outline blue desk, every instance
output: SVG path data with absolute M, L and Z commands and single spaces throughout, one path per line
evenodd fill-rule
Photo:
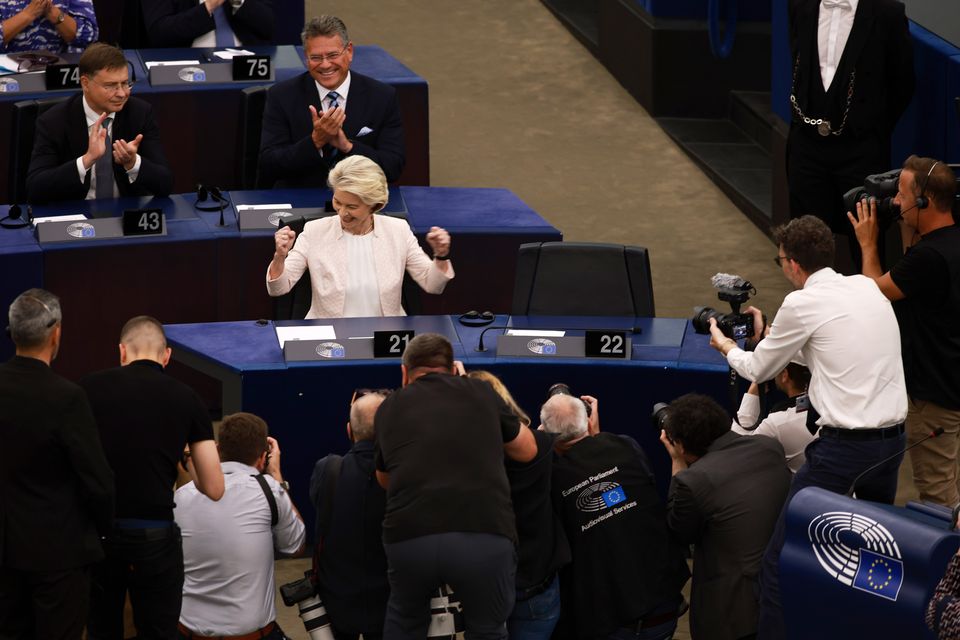
M 147 61 L 206 59 L 215 49 L 146 49 L 125 51 L 137 82 L 133 93 L 154 105 L 165 153 L 174 171 L 174 192 L 188 192 L 198 183 L 211 184 L 226 189 L 241 187 L 241 92 L 243 88 L 267 83 L 205 83 L 151 86 L 146 65 Z M 429 133 L 428 86 L 425 79 L 417 75 L 378 46 L 356 46 L 353 69 L 396 87 L 405 133 L 406 165 L 399 184 L 429 185 Z M 301 48 L 286 45 L 274 47 L 251 47 L 247 49 L 272 56 L 275 77 L 278 81 L 293 77 L 305 71 Z M 13 101 L 71 95 L 64 91 L 31 93 L 0 93 L 0 122 L 9 128 Z M 8 202 L 9 153 L 0 153 L 0 202 Z
M 950 529 L 950 514 L 938 518 L 918 510 L 912 504 L 902 508 L 851 499 L 816 488 L 808 488 L 799 492 L 791 502 L 787 512 L 787 537 L 780 561 L 782 598 L 788 638 L 799 640 L 814 638 L 873 638 L 934 639 L 924 623 L 925 608 L 950 558 L 960 545 L 960 535 Z
M 474 351 L 482 328 L 461 327 L 454 316 L 422 316 L 409 318 L 351 319 L 312 322 L 333 325 L 338 338 L 372 335 L 372 330 L 404 328 L 442 333 L 453 341 L 455 355 L 470 369 L 488 369 L 502 378 L 523 408 L 536 420 L 550 384 L 565 381 L 574 392 L 598 396 L 602 430 L 626 433 L 636 438 L 650 457 L 661 490 L 665 493 L 670 474 L 670 463 L 649 418 L 652 405 L 694 390 L 709 394 L 723 402 L 727 370 L 717 352 L 707 358 L 707 336 L 696 335 L 687 320 L 656 318 L 511 318 L 499 315 L 492 326 L 509 324 L 516 327 L 567 328 L 572 336 L 586 328 L 638 327 L 630 360 L 513 358 L 496 355 L 496 328 L 485 336 L 486 353 Z M 394 388 L 400 385 L 399 359 L 386 359 L 285 363 L 275 336 L 275 324 L 261 326 L 251 321 L 243 322 L 165 326 L 177 362 L 218 380 L 222 387 L 222 407 L 225 414 L 239 410 L 250 411 L 264 417 L 283 450 L 284 475 L 290 477 L 296 501 L 302 512 L 307 504 L 306 486 L 314 461 L 329 452 L 343 453 L 349 446 L 345 434 L 349 399 L 354 388 Z M 690 361 L 682 360 L 684 353 L 696 354 Z
M 151 314 L 168 323 L 207 322 L 272 317 L 272 300 L 265 291 L 264 276 L 273 248 L 272 231 L 239 232 L 234 206 L 224 208 L 225 226 L 219 226 L 219 212 L 196 212 L 193 193 L 162 198 L 123 198 L 114 200 L 59 203 L 34 208 L 34 215 L 95 214 L 119 215 L 126 208 L 159 207 L 168 218 L 168 236 L 38 244 L 30 230 L 0 229 L 0 266 L 7 266 L 0 290 L 0 308 L 5 311 L 16 295 L 30 287 L 44 286 L 61 296 L 65 317 L 65 339 L 55 369 L 72 378 L 115 364 L 117 337 L 123 322 L 135 315 Z M 393 187 L 390 208 L 404 209 L 420 241 L 432 225 L 443 226 L 452 232 L 456 278 L 441 297 L 424 295 L 423 310 L 434 313 L 444 309 L 459 313 L 472 308 L 505 311 L 510 308 L 518 245 L 528 241 L 561 241 L 561 233 L 506 189 L 436 189 L 425 187 Z M 233 204 L 284 203 L 320 211 L 331 194 L 321 190 L 228 191 Z M 0 358 L 10 357 L 12 346 L 8 340 L 0 340 Z M 0 216 L 6 215 L 7 206 L 0 206 Z

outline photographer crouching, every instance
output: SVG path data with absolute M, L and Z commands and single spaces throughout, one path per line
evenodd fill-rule
M 808 422 L 819 426 L 819 438 L 806 447 L 807 461 L 795 475 L 788 498 L 809 485 L 844 494 L 856 480 L 857 497 L 891 504 L 896 494 L 897 475 L 905 441 L 903 422 L 908 411 L 897 321 L 890 303 L 871 279 L 861 275 L 843 276 L 832 270 L 835 250 L 832 232 L 821 220 L 807 215 L 774 230 L 774 239 L 778 247 L 777 264 L 796 289 L 785 297 L 768 333 L 752 353 L 743 350 L 710 320 L 711 345 L 726 357 L 729 365 L 741 376 L 753 381 L 769 380 L 792 360 L 802 360 L 810 370 Z M 782 513 L 766 552 L 761 573 L 761 605 L 759 635 L 761 639 L 786 637 L 780 604 L 778 560 L 784 539 L 784 517 Z M 755 335 L 761 335 L 764 328 L 760 311 L 751 307 Z M 860 473 L 889 456 L 891 460 L 859 478 Z M 813 451 L 818 462 L 814 467 L 809 463 Z
M 899 176 L 893 205 L 897 208 L 906 255 L 884 274 L 876 247 L 879 230 L 877 200 L 873 198 L 857 201 L 856 214 L 848 213 L 863 254 L 863 274 L 874 279 L 883 295 L 893 302 L 900 329 L 904 367 L 908 392 L 907 439 L 910 444 L 916 443 L 938 428 L 944 428 L 944 435 L 927 440 L 912 451 L 913 478 L 922 499 L 951 507 L 960 502 L 957 485 L 957 458 L 960 433 L 960 321 L 960 229 L 956 226 L 952 211 L 955 204 L 956 178 L 949 165 L 933 159 L 910 156 L 905 162 Z

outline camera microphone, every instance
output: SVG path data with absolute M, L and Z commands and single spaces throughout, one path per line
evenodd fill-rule
M 734 289 L 749 290 L 754 287 L 750 282 L 737 275 L 722 273 L 717 273 L 711 278 L 711 282 L 714 288 L 719 289 Z
M 943 434 L 946 430 L 942 427 L 938 427 L 923 438 L 892 455 L 869 467 L 858 475 L 851 484 L 845 495 L 847 497 L 852 497 L 858 482 L 866 475 L 894 459 L 904 454 L 911 449 L 925 442 L 930 439 L 935 438 Z

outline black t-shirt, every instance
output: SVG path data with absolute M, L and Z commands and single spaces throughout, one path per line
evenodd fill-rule
M 891 279 L 906 297 L 894 304 L 902 339 L 902 354 L 908 391 L 914 399 L 932 402 L 942 407 L 955 410 L 960 409 L 960 227 L 953 225 L 925 234 L 920 242 L 909 250 L 890 272 Z
M 82 379 L 79 384 L 85 389 L 98 426 L 103 449 L 115 475 L 116 491 L 116 518 L 173 520 L 173 490 L 177 475 L 177 463 L 186 444 L 213 439 L 213 428 L 206 409 L 198 396 L 191 388 L 166 375 L 159 364 L 148 360 L 139 360 L 127 365 L 92 374 Z
M 503 444 L 516 438 L 521 428 L 517 419 L 488 383 L 479 380 L 439 373 L 429 373 L 394 393 L 383 402 L 377 412 L 375 468 L 390 474 L 386 511 L 383 524 L 384 543 L 393 543 L 426 535 L 449 532 L 477 532 L 503 535 L 516 542 L 517 537 L 508 483 L 503 462 Z
M 608 433 L 601 433 L 578 442 L 554 461 L 552 494 L 570 543 L 573 561 L 561 574 L 563 601 L 562 637 L 600 637 L 635 622 L 655 608 L 677 599 L 689 575 L 682 547 L 672 540 L 667 526 L 665 506 L 658 492 L 646 455 L 631 437 Z
M 520 463 L 506 458 L 505 465 L 509 481 L 519 540 L 516 584 L 518 589 L 525 589 L 540 584 L 562 566 L 570 561 L 570 551 L 562 525 L 552 506 L 551 487 L 554 435 L 541 431 L 533 431 L 538 449 L 536 457 L 528 463 Z

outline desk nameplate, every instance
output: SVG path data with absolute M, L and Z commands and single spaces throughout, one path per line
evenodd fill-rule
M 177 85 L 216 84 L 239 82 L 233 79 L 233 64 L 229 62 L 220 62 L 216 63 L 193 63 L 182 65 L 172 65 L 154 66 L 149 69 L 149 81 L 152 86 Z M 274 71 L 271 65 L 269 77 L 258 81 L 274 81 Z
M 283 353 L 285 362 L 321 362 L 345 360 L 374 360 L 374 345 L 372 337 L 362 337 L 360 338 L 338 338 L 327 340 L 288 340 L 284 342 Z
M 47 83 L 47 77 L 45 73 L 20 73 L 3 76 L 0 80 L 0 93 L 57 93 L 67 91 L 77 91 L 73 87 L 48 88 Z
M 76 220 L 43 222 L 36 225 L 36 235 L 39 243 L 83 243 L 98 240 L 123 238 L 123 220 L 120 216 L 109 218 L 97 218 L 80 221 Z M 167 235 L 167 226 L 161 217 L 162 232 L 150 234 L 158 237 Z
M 501 335 L 497 337 L 496 352 L 497 356 L 529 357 L 534 358 L 585 358 L 585 338 L 581 336 L 550 336 L 546 337 Z M 631 353 L 632 341 L 628 336 L 626 340 L 626 353 Z
M 242 209 L 238 211 L 239 227 L 241 231 L 270 230 L 276 230 L 280 222 L 297 218 L 308 218 L 312 219 L 318 216 L 335 214 L 324 214 L 319 208 L 285 208 L 257 209 Z

